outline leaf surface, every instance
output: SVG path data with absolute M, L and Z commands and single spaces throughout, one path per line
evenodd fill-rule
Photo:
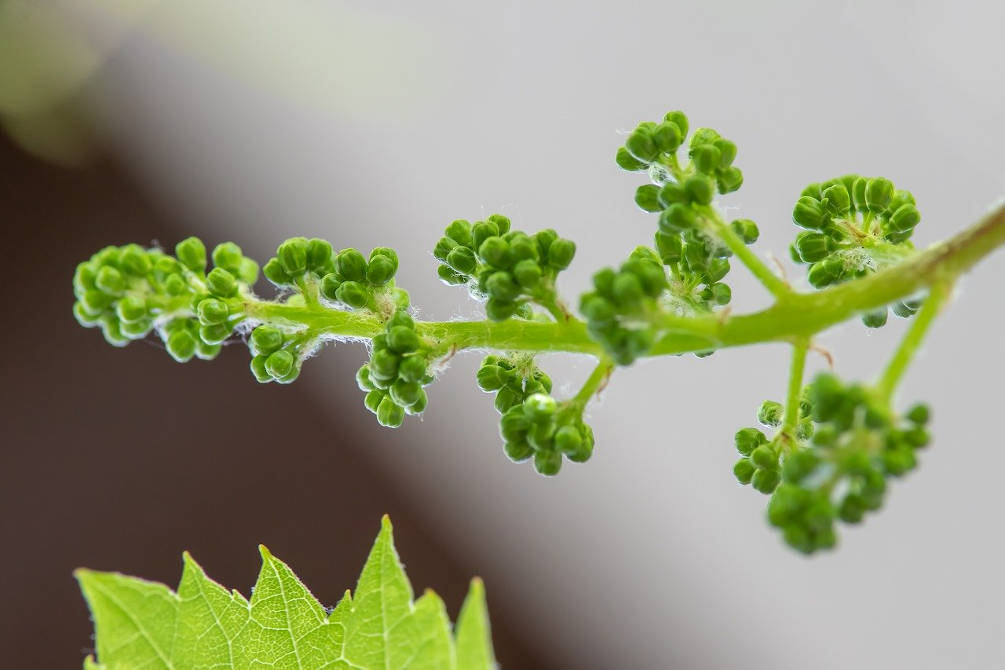
M 461 612 L 455 638 L 442 600 L 430 590 L 416 600 L 394 546 L 391 522 L 385 517 L 353 595 L 349 591 L 329 614 L 286 564 L 261 547 L 262 566 L 251 600 L 212 581 L 190 555 L 184 554 L 182 577 L 176 592 L 164 585 L 114 573 L 78 570 L 76 575 L 95 621 L 97 658 L 85 658 L 84 670 L 224 670 L 229 668 L 259 670 L 489 670 L 495 668 L 481 580 L 474 580 Z

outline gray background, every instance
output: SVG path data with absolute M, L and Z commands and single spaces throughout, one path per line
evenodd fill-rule
M 429 250 L 448 221 L 504 212 L 521 228 L 553 227 L 579 243 L 577 259 L 560 284 L 571 303 L 586 288 L 590 274 L 650 240 L 655 218 L 636 211 L 631 196 L 640 180 L 615 168 L 612 153 L 635 123 L 678 107 L 737 142 L 746 184 L 720 204 L 760 223 L 759 255 L 773 251 L 803 286 L 802 273 L 786 259 L 791 205 L 805 183 L 852 171 L 884 175 L 914 192 L 925 217 L 916 238 L 924 246 L 962 228 L 1005 192 L 1001 32 L 1005 9 L 991 2 L 704 2 L 700 3 L 234 2 L 151 4 L 125 17 L 105 8 L 71 10 L 87 40 L 116 48 L 88 91 L 94 117 L 156 199 L 209 239 L 233 238 L 261 258 L 288 235 L 320 235 L 341 246 L 395 245 L 403 256 L 399 280 L 427 318 L 477 317 L 481 311 L 461 290 L 438 285 Z M 474 388 L 475 353 L 459 357 L 431 390 L 430 410 L 395 433 L 374 428 L 359 448 L 380 461 L 406 494 L 440 520 L 437 533 L 480 565 L 506 565 L 507 580 L 489 584 L 492 599 L 526 611 L 522 630 L 568 667 L 792 668 L 993 668 L 1005 665 L 1002 505 L 1000 294 L 1005 265 L 998 255 L 967 277 L 903 384 L 902 403 L 923 399 L 934 405 L 936 441 L 917 472 L 893 487 L 885 509 L 860 528 L 844 530 L 839 551 L 807 560 L 785 549 L 763 520 L 764 499 L 733 481 L 731 433 L 752 421 L 758 403 L 783 394 L 788 352 L 780 345 L 645 362 L 618 372 L 590 415 L 599 441 L 594 459 L 549 481 L 505 460 L 490 399 Z M 848 324 L 819 337 L 848 378 L 868 379 L 882 364 L 904 326 L 898 321 L 876 333 Z M 343 344 L 307 364 L 300 384 L 313 386 L 319 406 L 350 391 L 361 348 Z M 558 391 L 572 392 L 590 368 L 586 359 L 548 357 Z M 766 294 L 740 270 L 732 274 L 735 310 L 765 305 Z M 328 407 L 329 431 L 366 415 L 359 402 Z

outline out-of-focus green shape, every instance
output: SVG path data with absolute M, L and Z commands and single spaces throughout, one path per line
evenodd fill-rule
M 452 635 L 442 600 L 429 590 L 416 601 L 394 546 L 390 521 L 386 517 L 360 577 L 354 598 L 349 591 L 329 614 L 286 565 L 261 546 L 262 569 L 250 600 L 213 582 L 187 553 L 184 558 L 183 576 L 176 593 L 160 584 L 118 574 L 78 570 L 76 574 L 95 621 L 97 661 L 90 656 L 84 663 L 85 670 L 124 670 L 133 668 L 179 670 L 242 668 L 370 670 L 486 670 L 495 667 L 481 581 L 474 580 L 461 612 L 456 636 Z

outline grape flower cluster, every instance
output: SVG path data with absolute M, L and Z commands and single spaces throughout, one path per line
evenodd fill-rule
M 75 298 L 74 315 L 84 327 L 100 327 L 107 341 L 116 346 L 122 346 L 156 332 L 173 358 L 181 363 L 196 357 L 208 360 L 218 356 L 221 345 L 244 319 L 241 309 L 241 296 L 246 295 L 257 278 L 259 269 L 256 262 L 244 256 L 236 244 L 229 242 L 218 245 L 211 254 L 214 267 L 207 273 L 207 251 L 201 240 L 192 236 L 177 244 L 174 257 L 157 248 L 146 249 L 136 244 L 106 247 L 78 266 L 73 281 Z
M 423 387 L 435 380 L 429 369 L 429 348 L 424 345 L 416 332 L 414 320 L 405 308 L 399 308 L 385 324 L 385 331 L 373 338 L 370 360 L 359 369 L 356 377 L 359 388 L 367 393 L 363 403 L 375 415 L 382 426 L 396 428 L 402 424 L 406 413 L 411 415 L 423 413 L 428 401 L 427 395 Z
M 635 201 L 642 210 L 659 214 L 654 249 L 639 247 L 619 269 L 607 268 L 593 275 L 594 290 L 581 298 L 580 310 L 587 319 L 590 332 L 619 364 L 626 365 L 648 352 L 661 330 L 658 316 L 663 313 L 686 316 L 708 313 L 731 302 L 731 287 L 722 281 L 730 270 L 729 258 L 734 254 L 725 236 L 742 245 L 754 243 L 760 235 L 756 224 L 748 219 L 737 219 L 726 225 L 711 204 L 717 193 L 726 194 L 741 188 L 743 173 L 733 165 L 737 151 L 736 145 L 711 128 L 700 128 L 692 134 L 688 147 L 689 162 L 682 164 L 677 155 L 688 135 L 688 119 L 681 111 L 671 111 L 661 123 L 645 122 L 636 127 L 616 153 L 616 164 L 628 171 L 647 171 L 651 182 L 636 189 Z
M 890 180 L 880 177 L 869 178 L 851 174 L 811 185 L 804 189 L 793 210 L 793 223 L 804 229 L 790 246 L 790 255 L 795 263 L 808 264 L 808 282 L 817 289 L 867 275 L 901 261 L 915 251 L 910 239 L 921 218 L 914 196 L 908 191 L 896 189 Z M 882 307 L 862 315 L 865 326 L 876 328 L 886 324 L 888 317 L 888 308 Z M 891 309 L 898 317 L 909 317 L 918 310 L 919 301 L 909 299 L 895 302 Z
M 557 274 L 572 262 L 576 249 L 575 242 L 558 236 L 554 230 L 546 229 L 532 235 L 511 229 L 510 219 L 497 213 L 473 224 L 466 220 L 454 220 L 434 247 L 433 256 L 442 263 L 438 268 L 438 275 L 447 285 L 467 285 L 473 298 L 485 301 L 486 314 L 491 320 L 502 321 L 514 315 L 530 317 L 529 303 L 535 302 L 551 310 L 553 314 L 557 312 L 555 282 Z
M 736 433 L 735 445 L 742 458 L 734 465 L 734 473 L 739 482 L 771 496 L 767 513 L 769 522 L 781 530 L 785 541 L 794 548 L 806 554 L 836 546 L 835 521 L 858 524 L 868 512 L 877 510 L 882 506 L 888 478 L 904 475 L 918 465 L 916 451 L 928 445 L 930 438 L 926 426 L 931 415 L 926 405 L 914 405 L 902 416 L 895 416 L 873 390 L 858 384 L 846 385 L 830 372 L 817 376 L 804 390 L 799 409 L 799 422 L 795 431 L 779 430 L 771 440 L 755 427 L 743 428 Z M 780 403 L 767 400 L 758 411 L 758 420 L 765 427 L 781 426 L 783 409 Z
M 549 476 L 558 474 L 564 457 L 573 462 L 582 463 L 591 457 L 594 445 L 593 430 L 582 420 L 583 404 L 577 399 L 558 402 L 550 395 L 552 388 L 551 379 L 535 365 L 532 357 L 516 355 L 509 357 L 490 355 L 483 360 L 477 374 L 478 385 L 484 392 L 496 394 L 495 407 L 501 413 L 500 427 L 505 453 L 514 462 L 523 462 L 533 458 L 533 464 L 538 473 Z

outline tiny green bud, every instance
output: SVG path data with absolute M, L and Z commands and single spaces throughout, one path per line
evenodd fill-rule
M 730 225 L 735 233 L 740 236 L 744 243 L 750 245 L 757 241 L 759 234 L 759 230 L 755 222 L 749 219 L 737 219 L 732 221 Z
M 755 428 L 743 428 L 736 432 L 734 439 L 736 448 L 739 453 L 745 456 L 749 456 L 754 449 L 763 444 L 767 444 L 767 438 L 761 431 Z
M 442 264 L 437 267 L 437 275 L 445 284 L 454 286 L 458 285 L 462 285 L 468 282 L 468 277 L 465 275 L 457 272 L 447 265 Z
M 534 449 L 524 440 L 518 441 L 506 441 L 504 444 L 504 451 L 507 457 L 515 463 L 520 463 L 524 462 L 534 455 Z
M 369 283 L 373 285 L 380 286 L 384 285 L 392 279 L 395 273 L 396 269 L 393 262 L 387 256 L 381 255 L 376 255 L 369 263 L 367 267 L 366 278 Z
M 356 281 L 343 281 L 337 288 L 335 293 L 338 300 L 348 306 L 359 309 L 367 306 L 369 294 L 362 284 Z
M 397 375 L 400 359 L 398 355 L 388 349 L 380 349 L 373 352 L 370 363 L 371 371 L 372 375 L 388 378 L 392 378 Z
M 562 456 L 560 452 L 552 450 L 540 450 L 535 452 L 534 457 L 534 466 L 536 471 L 540 474 L 546 476 L 553 476 L 557 475 L 561 468 L 562 462 Z
M 320 285 L 320 292 L 326 299 L 334 301 L 338 300 L 337 293 L 338 289 L 341 284 L 335 273 L 327 273 L 322 279 Z
M 867 312 L 862 316 L 862 321 L 865 326 L 869 328 L 879 328 L 885 325 L 888 319 L 888 311 L 886 307 L 883 307 Z
M 277 258 L 272 258 L 262 267 L 262 272 L 267 279 L 278 286 L 283 286 L 291 283 L 291 278 Z
M 713 142 L 714 146 L 719 150 L 721 155 L 720 160 L 719 167 L 723 169 L 727 168 L 734 162 L 737 152 L 737 148 L 734 142 L 721 137 Z
M 446 257 L 446 263 L 457 272 L 463 274 L 470 274 L 474 272 L 477 266 L 477 259 L 473 250 L 467 247 L 457 246 L 450 251 Z
M 661 259 L 664 264 L 671 264 L 680 262 L 683 252 L 683 242 L 678 234 L 669 234 L 659 231 L 655 237 L 656 247 Z
M 390 387 L 390 394 L 395 403 L 403 407 L 410 407 L 419 401 L 420 397 L 423 392 L 419 382 L 411 382 L 400 379 Z
M 715 192 L 715 187 L 710 179 L 700 174 L 695 174 L 688 178 L 684 184 L 684 188 L 689 200 L 701 205 L 707 205 L 711 203 Z
M 822 233 L 811 231 L 805 231 L 798 234 L 794 243 L 795 248 L 801 260 L 807 263 L 814 263 L 823 259 L 831 253 L 831 245 L 830 238 Z
M 658 196 L 658 200 L 663 208 L 668 207 L 673 204 L 678 203 L 687 204 L 689 197 L 682 185 L 676 182 L 671 181 L 666 183 L 659 189 Z
M 504 386 L 497 394 L 493 404 L 500 413 L 505 413 L 513 407 L 520 406 L 522 411 L 523 393 L 511 386 Z
M 196 340 L 188 330 L 179 330 L 170 335 L 165 344 L 168 352 L 177 362 L 186 362 L 192 358 L 195 354 L 196 348 Z
M 486 239 L 482 242 L 478 250 L 478 255 L 488 264 L 496 268 L 509 268 L 512 262 L 512 257 L 510 252 L 509 245 L 502 237 L 494 236 Z
M 528 259 L 521 261 L 514 266 L 513 271 L 513 275 L 519 285 L 525 289 L 533 289 L 540 283 L 542 276 L 542 271 L 536 260 Z
M 417 382 L 421 380 L 426 376 L 427 368 L 426 359 L 419 354 L 403 356 L 399 364 L 398 374 L 400 378 L 406 381 L 412 381 Z
M 469 221 L 465 220 L 455 220 L 446 227 L 445 235 L 457 244 L 464 246 L 471 246 L 473 241 L 472 234 L 472 227 Z
M 835 184 L 825 189 L 822 194 L 828 210 L 835 215 L 841 216 L 847 214 L 851 208 L 851 197 L 845 186 L 841 184 Z
M 524 410 L 529 419 L 534 422 L 539 422 L 546 421 L 555 414 L 557 407 L 557 403 L 551 396 L 543 394 L 537 393 L 527 397 L 523 404 Z
M 891 181 L 881 177 L 868 180 L 865 191 L 865 198 L 867 207 L 870 211 L 878 213 L 884 211 L 890 203 L 893 197 L 894 187 Z
M 504 301 L 512 301 L 516 299 L 520 293 L 520 287 L 514 282 L 512 277 L 509 272 L 503 271 L 499 271 L 491 274 L 485 284 L 488 294 L 493 298 Z
M 95 284 L 99 290 L 108 295 L 114 296 L 121 295 L 125 288 L 126 283 L 121 273 L 113 267 L 105 265 L 98 272 L 95 280 Z
M 689 127 L 687 116 L 682 111 L 674 110 L 665 114 L 663 121 L 672 122 L 677 126 L 681 136 L 683 138 L 687 136 Z
M 576 249 L 575 243 L 570 240 L 562 238 L 558 238 L 552 242 L 548 249 L 547 256 L 549 265 L 558 270 L 564 270 L 570 265 L 575 255 Z
M 265 366 L 266 356 L 262 355 L 257 355 L 252 357 L 250 364 L 250 368 L 255 379 L 260 383 L 267 383 L 272 381 L 272 377 L 268 372 Z
M 757 469 L 750 460 L 746 458 L 742 458 L 735 463 L 733 469 L 734 475 L 739 482 L 744 485 L 749 484 Z
M 120 268 L 127 273 L 132 275 L 141 277 L 149 273 L 152 268 L 152 263 L 145 250 L 137 244 L 131 244 L 123 247 L 120 259 Z
M 718 282 L 710 286 L 711 298 L 714 303 L 721 306 L 728 304 L 731 300 L 731 288 L 725 283 Z
M 514 377 L 512 372 L 497 365 L 483 365 L 478 370 L 476 374 L 479 388 L 486 392 L 490 392 L 497 391 L 513 381 Z
M 421 344 L 418 336 L 414 330 L 406 326 L 395 326 L 389 329 L 387 337 L 388 345 L 391 350 L 400 354 L 409 353 L 417 350 Z
M 660 231 L 669 234 L 679 233 L 693 228 L 697 226 L 698 219 L 697 215 L 690 206 L 680 203 L 675 203 L 661 213 L 658 224 Z
M 229 316 L 229 309 L 226 303 L 220 300 L 211 298 L 200 301 L 197 308 L 199 320 L 202 325 L 208 325 L 224 323 Z
M 760 468 L 773 468 L 777 466 L 778 462 L 778 454 L 770 444 L 764 444 L 755 448 L 750 455 L 750 459 L 754 464 Z
M 326 240 L 318 238 L 313 238 L 308 241 L 306 251 L 306 260 L 307 270 L 318 273 L 326 273 L 331 272 L 331 266 L 333 250 L 331 244 Z
M 257 280 L 259 271 L 259 266 L 257 262 L 250 258 L 244 257 L 241 261 L 237 274 L 238 279 L 243 282 L 250 285 L 254 284 Z
M 367 393 L 364 398 L 364 406 L 375 415 L 381 402 L 388 395 L 386 391 L 377 389 Z
M 232 327 L 225 323 L 217 323 L 219 324 L 204 325 L 199 328 L 199 336 L 201 340 L 207 344 L 212 345 L 219 344 L 225 341 L 231 335 Z
M 701 144 L 691 149 L 690 155 L 695 168 L 700 172 L 706 174 L 713 174 L 719 166 L 721 159 L 721 153 L 719 149 L 712 144 Z M 694 145 L 694 139 L 691 144 Z
M 233 274 L 222 268 L 216 267 L 207 275 L 206 284 L 209 291 L 214 295 L 225 298 L 233 297 L 237 293 L 238 289 L 237 281 Z
M 284 339 L 284 333 L 274 326 L 262 325 L 254 329 L 251 334 L 249 340 L 250 347 L 256 355 L 268 355 L 278 350 L 282 347 Z
M 293 355 L 289 352 L 284 350 L 274 352 L 268 356 L 265 362 L 265 370 L 275 379 L 281 379 L 287 377 L 293 370 L 295 362 Z
M 572 425 L 567 425 L 558 429 L 555 434 L 554 439 L 555 446 L 560 452 L 568 454 L 577 454 L 583 445 L 583 440 L 578 429 Z
M 435 246 L 433 252 L 434 257 L 439 260 L 445 262 L 450 251 L 460 245 L 452 239 L 448 237 L 442 237 Z
M 917 425 L 926 425 L 930 419 L 930 410 L 928 406 L 923 404 L 915 404 L 905 414 L 908 420 Z
M 307 253 L 309 242 L 304 238 L 290 238 L 281 243 L 277 249 L 276 256 L 285 271 L 291 278 L 295 278 L 307 271 Z
M 207 260 L 206 249 L 202 241 L 196 237 L 189 237 L 178 243 L 175 248 L 175 254 L 179 262 L 191 271 L 198 273 L 204 272 L 207 265 Z
M 356 374 L 356 381 L 360 390 L 367 392 L 375 390 L 377 388 L 371 378 L 369 366 L 365 364 L 359 368 Z
M 635 202 L 642 211 L 653 212 L 660 212 L 663 208 L 659 199 L 660 187 L 653 184 L 647 184 L 638 187 L 635 194 Z
M 920 221 L 921 217 L 919 212 L 915 206 L 911 204 L 903 204 L 889 216 L 889 225 L 894 231 L 901 232 L 905 232 L 913 229 Z
M 657 126 L 651 135 L 658 150 L 664 153 L 673 153 L 679 148 L 683 141 L 684 137 L 679 126 L 672 121 L 666 121 Z
M 624 170 L 629 171 L 637 171 L 645 169 L 647 167 L 647 163 L 638 160 L 623 146 L 618 148 L 615 159 L 618 166 Z
M 776 427 L 780 425 L 784 411 L 782 404 L 771 400 L 763 402 L 759 409 L 757 417 L 759 422 L 766 426 Z
M 403 407 L 394 402 L 389 395 L 381 400 L 376 413 L 378 422 L 384 427 L 397 428 L 403 423 L 405 414 Z
M 234 274 L 238 274 L 243 256 L 241 248 L 236 244 L 232 242 L 224 242 L 216 246 L 212 253 L 212 258 L 214 266 L 223 268 Z
M 362 254 L 357 250 L 353 248 L 347 248 L 340 251 L 335 258 L 336 271 L 344 281 L 361 282 L 366 280 L 367 263 Z
M 147 310 L 145 298 L 130 295 L 120 299 L 116 306 L 116 314 L 121 321 L 126 323 L 139 321 L 147 316 Z
M 492 214 L 487 219 L 487 221 L 493 223 L 496 227 L 498 235 L 502 236 L 509 232 L 511 227 L 511 220 L 506 216 L 499 214 Z
M 486 315 L 493 321 L 502 321 L 512 316 L 517 310 L 519 303 L 494 297 L 490 297 L 485 304 Z
M 780 475 L 777 470 L 759 469 L 752 475 L 751 482 L 754 489 L 765 494 L 769 494 L 773 492 L 780 482 Z
M 653 137 L 653 130 L 652 125 L 641 124 L 626 139 L 625 146 L 629 153 L 638 160 L 647 164 L 652 162 L 659 156 L 659 149 Z
M 822 227 L 827 219 L 826 214 L 820 202 L 814 198 L 805 196 L 799 198 L 793 212 L 792 218 L 794 223 L 801 227 L 809 229 L 818 229 Z

